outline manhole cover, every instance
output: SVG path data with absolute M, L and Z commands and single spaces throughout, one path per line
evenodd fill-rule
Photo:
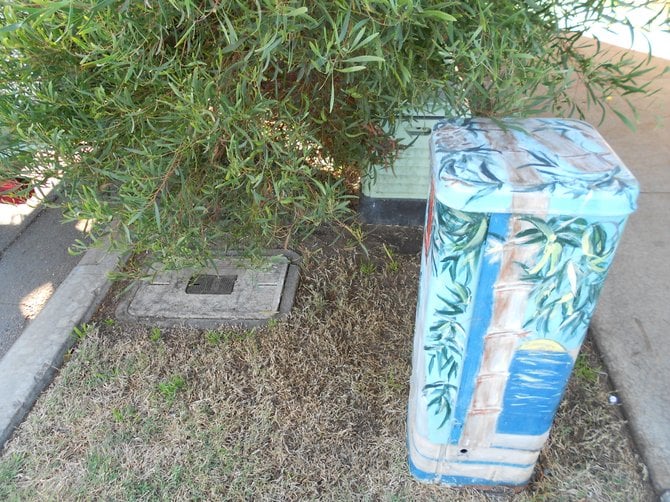
M 274 317 L 288 313 L 292 305 L 298 280 L 298 254 L 288 251 L 274 251 L 268 253 L 261 265 L 251 268 L 246 261 L 234 256 L 227 256 L 214 260 L 212 266 L 204 270 L 186 269 L 175 271 L 158 271 L 151 281 L 137 283 L 118 307 L 117 314 L 122 319 L 149 323 L 159 326 L 172 326 L 182 324 L 206 328 L 210 328 L 225 324 L 248 325 L 259 325 Z M 152 269 L 160 270 L 160 264 L 153 264 Z

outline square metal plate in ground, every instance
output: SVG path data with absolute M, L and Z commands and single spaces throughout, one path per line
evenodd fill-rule
M 198 274 L 191 277 L 186 287 L 186 293 L 191 294 L 232 295 L 238 276 L 234 275 L 208 274 Z
M 137 283 L 117 308 L 117 316 L 125 320 L 144 322 L 159 326 L 187 325 L 205 328 L 210 328 L 225 324 L 234 325 L 260 325 L 277 316 L 288 313 L 292 305 L 297 285 L 299 255 L 289 251 L 273 251 L 264 256 L 261 264 L 250 266 L 249 261 L 237 256 L 226 256 L 213 260 L 213 265 L 203 270 L 186 269 L 173 271 L 161 271 L 160 264 L 154 264 L 151 268 L 157 271 L 150 281 Z

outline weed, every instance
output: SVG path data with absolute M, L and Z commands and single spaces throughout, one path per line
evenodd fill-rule
M 603 370 L 598 366 L 592 366 L 587 355 L 580 352 L 575 363 L 573 372 L 576 377 L 587 383 L 597 383 L 599 373 Z
M 137 416 L 137 411 L 135 407 L 131 405 L 126 405 L 120 408 L 112 408 L 112 415 L 114 419 L 117 423 L 123 423 L 128 422 L 134 420 Z
M 207 342 L 212 345 L 217 345 L 222 342 L 221 341 L 225 339 L 225 334 L 219 331 L 206 331 L 204 335 Z
M 123 422 L 125 418 L 122 411 L 116 408 L 112 408 L 112 415 L 115 421 L 118 422 Z
M 160 418 L 151 416 L 147 417 L 145 416 L 140 418 L 139 415 L 137 418 L 139 426 L 138 430 L 139 434 L 143 441 L 150 442 L 156 437 L 165 434 L 163 422 Z
M 87 379 L 87 383 L 92 386 L 106 383 L 117 377 L 119 373 L 118 369 L 115 368 L 109 371 L 104 371 L 104 370 L 93 372 L 91 376 Z
M 150 335 L 149 337 L 152 342 L 157 342 L 161 339 L 162 335 L 162 333 L 161 329 L 157 327 L 153 327 L 151 330 Z
M 168 404 L 172 404 L 174 401 L 178 392 L 184 389 L 186 385 L 185 379 L 180 375 L 173 375 L 171 378 L 164 382 L 158 383 L 158 389 L 161 394 Z
M 351 225 L 347 225 L 341 222 L 340 225 L 343 228 L 349 233 L 353 240 L 352 244 L 362 250 L 365 255 L 369 257 L 369 252 L 365 244 L 365 234 L 363 228 L 358 224 Z
M 115 319 L 111 318 L 107 318 L 103 320 L 104 325 L 110 327 L 115 326 L 117 322 Z
M 375 264 L 368 260 L 367 260 L 360 264 L 360 273 L 364 276 L 370 276 L 374 274 L 376 270 L 376 268 Z
M 204 335 L 206 341 L 212 345 L 217 345 L 224 342 L 228 342 L 241 339 L 253 335 L 256 330 L 242 331 L 238 331 L 231 329 L 230 330 L 216 331 L 214 330 L 206 331 Z M 277 321 L 271 318 L 268 322 L 268 327 L 272 327 L 277 325 Z
M 387 256 L 388 260 L 386 267 L 387 270 L 394 273 L 398 272 L 399 268 L 399 264 L 392 249 L 391 249 L 384 243 L 383 248 Z
M 83 340 L 95 329 L 95 325 L 93 324 L 82 323 L 82 324 L 73 328 L 72 335 L 78 340 Z
M 120 473 L 114 461 L 115 460 L 112 454 L 104 451 L 93 451 L 87 455 L 85 464 L 88 480 L 90 484 L 104 486 L 120 477 Z
M 406 379 L 399 379 L 396 372 L 392 367 L 387 371 L 386 378 L 386 386 L 391 390 L 395 392 L 403 391 L 406 387 Z
M 128 500 L 149 500 L 156 499 L 155 487 L 152 484 L 145 480 L 139 480 L 133 479 L 124 483 L 125 494 Z
M 26 457 L 25 454 L 13 453 L 0 460 L 0 498 L 6 500 L 10 498 L 11 490 L 11 486 L 18 477 L 26 461 Z

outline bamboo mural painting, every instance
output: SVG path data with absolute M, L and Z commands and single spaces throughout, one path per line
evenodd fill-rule
M 440 122 L 434 129 L 431 142 L 432 182 L 427 214 L 415 337 L 408 421 L 408 442 L 411 471 L 420 480 L 454 484 L 525 484 L 531 476 L 538 454 L 546 439 L 628 215 L 634 210 L 638 189 L 637 182 L 593 127 L 579 120 L 537 119 L 521 120 L 459 119 Z

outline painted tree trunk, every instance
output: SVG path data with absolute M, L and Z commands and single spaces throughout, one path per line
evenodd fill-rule
M 427 211 L 408 415 L 408 442 L 411 471 L 420 480 L 459 485 L 523 485 L 530 479 L 539 453 L 546 439 L 628 214 L 633 211 L 638 189 L 636 181 L 594 129 L 584 122 L 554 119 L 494 122 L 484 119 L 446 121 L 437 125 L 431 139 L 432 186 Z

